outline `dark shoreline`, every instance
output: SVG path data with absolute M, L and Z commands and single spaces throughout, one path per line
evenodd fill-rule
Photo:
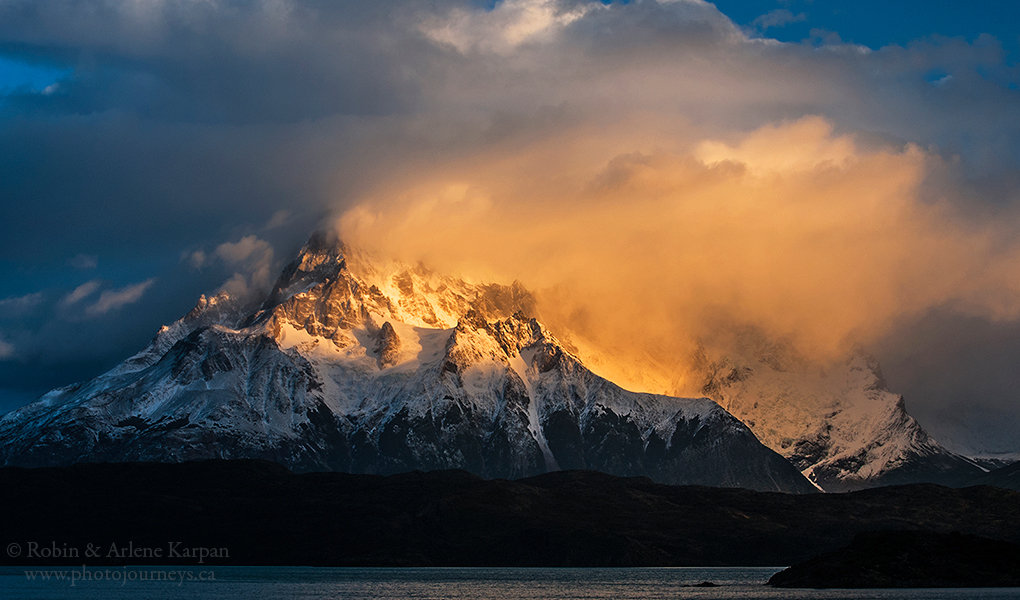
M 1020 587 L 1020 546 L 1003 541 L 952 532 L 948 534 L 916 531 L 878 531 L 858 534 L 849 546 L 794 565 L 772 576 L 767 584 L 782 588 L 849 589 L 862 588 L 939 588 Z
M 845 546 L 860 532 L 888 529 L 907 529 L 945 533 L 955 531 L 1020 543 L 1020 493 L 987 486 L 956 489 L 926 484 L 887 487 L 845 494 L 792 495 L 736 489 L 657 485 L 646 478 L 623 478 L 587 471 L 558 472 L 516 481 L 482 479 L 458 470 L 383 476 L 330 473 L 293 474 L 277 464 L 260 461 L 209 461 L 179 464 L 119 463 L 40 469 L 0 468 L 0 509 L 5 518 L 0 543 L 19 545 L 19 556 L 0 550 L 0 565 L 40 564 L 40 558 L 26 556 L 29 542 L 55 548 L 47 565 L 202 565 L 402 567 L 443 566 L 625 567 L 630 566 L 769 566 L 794 564 Z M 145 556 L 110 555 L 110 544 L 142 550 Z M 63 548 L 77 550 L 78 556 L 60 556 Z M 89 544 L 99 552 L 83 556 Z

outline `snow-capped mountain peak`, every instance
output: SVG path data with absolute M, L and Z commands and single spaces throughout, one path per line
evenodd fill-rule
M 712 401 L 631 393 L 593 374 L 536 319 L 534 298 L 520 285 L 476 284 L 414 266 L 376 259 L 317 234 L 285 269 L 261 306 L 245 315 L 229 296 L 203 297 L 188 315 L 161 330 L 147 348 L 118 367 L 91 381 L 52 392 L 41 401 L 0 418 L 0 458 L 3 464 L 38 465 L 100 460 L 184 460 L 194 458 L 264 457 L 297 468 L 386 473 L 412 469 L 463 468 L 487 476 L 518 477 L 560 468 L 591 468 L 624 475 L 647 475 L 667 483 L 695 483 L 805 492 L 813 488 L 787 461 L 761 445 L 747 428 Z
M 829 491 L 844 491 L 877 485 L 926 481 L 948 484 L 961 483 L 974 476 L 974 466 L 967 460 L 942 447 L 907 413 L 903 397 L 889 391 L 877 360 L 856 348 L 842 361 L 824 367 L 810 362 L 769 354 L 765 358 L 735 354 L 709 365 L 706 371 L 704 393 L 751 427 L 764 443 L 786 457 L 816 484 Z
M 101 460 L 184 460 L 196 458 L 269 458 L 295 468 L 384 473 L 414 469 L 461 468 L 486 476 L 519 477 L 556 469 L 588 468 L 623 475 L 645 475 L 666 483 L 692 483 L 802 492 L 814 489 L 798 468 L 824 489 L 847 489 L 934 467 L 952 470 L 957 463 L 906 414 L 901 398 L 887 391 L 876 363 L 858 353 L 837 369 L 821 372 L 781 344 L 757 343 L 753 351 L 705 364 L 705 399 L 630 392 L 588 370 L 585 361 L 541 324 L 534 298 L 518 281 L 510 285 L 473 283 L 413 265 L 379 259 L 318 233 L 283 270 L 271 292 L 258 307 L 245 307 L 226 294 L 200 298 L 193 311 L 160 331 L 145 349 L 97 379 L 58 390 L 0 419 L 0 464 L 39 465 Z

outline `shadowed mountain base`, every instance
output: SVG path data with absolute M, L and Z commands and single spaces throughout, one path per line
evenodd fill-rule
M 646 478 L 622 478 L 589 471 L 564 471 L 518 480 L 485 480 L 462 471 L 418 472 L 387 476 L 328 473 L 294 474 L 279 465 L 262 461 L 209 461 L 179 464 L 124 463 L 36 469 L 0 468 L 0 510 L 6 517 L 3 544 L 17 543 L 23 551 L 17 556 L 3 555 L 6 564 L 195 564 L 195 558 L 172 556 L 167 547 L 227 549 L 203 564 L 362 566 L 610 566 L 789 565 L 845 546 L 860 532 L 884 529 L 912 529 L 945 533 L 956 531 L 1020 542 L 1020 493 L 989 487 L 954 489 L 925 484 L 883 488 L 845 494 L 796 495 L 735 489 L 659 485 Z M 137 558 L 109 552 L 111 545 L 162 549 L 162 556 Z M 78 557 L 57 551 L 48 557 L 29 556 L 29 546 L 79 549 Z M 89 544 L 99 552 L 83 556 Z

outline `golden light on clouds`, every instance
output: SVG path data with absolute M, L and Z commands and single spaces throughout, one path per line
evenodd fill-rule
M 723 344 L 731 328 L 753 324 L 772 336 L 792 341 L 803 353 L 822 358 L 836 357 L 851 344 L 872 340 L 897 318 L 949 303 L 992 317 L 1016 317 L 1020 309 L 1017 280 L 1020 252 L 1015 244 L 1003 244 L 994 222 L 963 224 L 945 202 L 921 197 L 924 179 L 945 164 L 917 147 L 864 149 L 819 116 L 766 126 L 733 141 L 681 140 L 673 146 L 693 151 L 630 150 L 657 146 L 612 134 L 601 138 L 571 132 L 502 154 L 498 148 L 462 162 L 441 165 L 402 191 L 390 189 L 346 212 L 338 221 L 342 237 L 360 246 L 480 279 L 521 280 L 540 295 L 540 309 L 554 330 L 611 353 L 636 357 L 653 348 L 664 369 L 681 369 L 695 339 L 710 347 Z

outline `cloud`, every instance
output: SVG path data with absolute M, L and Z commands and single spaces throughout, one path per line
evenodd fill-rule
M 235 272 L 219 287 L 219 291 L 224 291 L 243 302 L 260 300 L 260 296 L 268 292 L 272 282 L 274 264 L 273 260 L 274 256 L 272 245 L 252 234 L 241 238 L 236 242 L 221 243 L 209 255 L 203 250 L 182 253 L 182 261 L 187 261 L 192 268 L 199 269 L 214 262 L 222 265 Z M 263 229 L 267 231 L 280 228 L 287 224 L 291 217 L 288 211 L 282 210 L 275 212 Z
M 913 145 L 866 148 L 851 136 L 835 134 L 831 123 L 815 116 L 796 121 L 766 126 L 730 143 L 692 139 L 689 152 L 613 152 L 635 147 L 611 134 L 593 138 L 573 132 L 526 147 L 514 144 L 511 157 L 490 153 L 480 164 L 469 159 L 404 190 L 387 189 L 384 194 L 342 214 L 339 227 L 343 238 L 378 251 L 396 252 L 406 259 L 423 259 L 444 269 L 485 277 L 518 278 L 540 292 L 542 313 L 560 332 L 575 332 L 604 348 L 639 361 L 648 347 L 660 348 L 663 368 L 681 373 L 695 339 L 723 352 L 733 331 L 751 324 L 821 360 L 836 359 L 852 345 L 875 341 L 895 320 L 949 304 L 969 314 L 1000 320 L 1020 318 L 1020 245 L 1000 219 L 967 220 L 943 198 L 926 197 L 925 180 L 949 168 L 940 158 Z M 572 159 L 551 161 L 549 156 L 568 156 Z M 573 152 L 583 146 L 590 156 Z
M 266 253 L 271 253 L 271 249 L 267 243 L 254 235 L 250 235 L 242 238 L 237 242 L 233 243 L 228 242 L 220 244 L 213 253 L 213 256 L 221 259 L 227 263 L 232 265 L 242 263 L 254 258 L 257 260 L 261 259 Z
M 589 12 L 605 7 L 596 3 L 576 3 L 571 5 L 555 0 L 502 0 L 491 11 L 481 12 L 471 9 L 455 8 L 445 16 L 426 19 L 420 28 L 431 40 L 454 47 L 463 54 L 474 49 L 502 54 L 510 53 L 519 46 L 530 41 L 546 39 L 561 29 L 582 18 Z
M 807 20 L 807 13 L 799 13 L 795 15 L 787 9 L 775 9 L 752 20 L 751 26 L 757 30 L 763 32 L 772 27 L 781 27 L 794 22 L 802 22 Z
M 286 210 L 280 210 L 273 214 L 273 216 L 266 223 L 264 227 L 265 230 L 272 230 L 283 226 L 291 220 L 292 216 L 290 212 Z
M 91 280 L 78 286 L 61 300 L 61 305 L 66 306 L 70 306 L 75 304 L 87 297 L 91 295 L 101 287 L 101 280 Z
M 147 289 L 149 289 L 156 280 L 153 277 L 148 280 L 116 290 L 107 290 L 102 292 L 97 302 L 86 309 L 86 313 L 92 316 L 96 316 L 105 314 L 111 311 L 119 309 L 126 305 L 134 303 L 140 300 Z
M 147 2 L 95 0 L 46 0 L 37 3 L 7 2 L 0 4 L 0 38 L 25 60 L 69 63 L 77 68 L 53 93 L 12 95 L 8 101 L 19 108 L 77 114 L 121 110 L 174 119 L 244 123 L 266 119 L 289 122 L 335 114 L 385 114 L 401 106 L 416 84 L 413 77 L 402 76 L 381 63 L 391 51 L 407 57 L 406 47 L 415 45 L 413 39 L 385 38 L 372 34 L 393 28 L 386 22 L 410 4 L 403 1 L 382 3 L 279 1 L 239 3 L 217 0 L 206 2 Z M 96 50 L 82 61 L 79 49 Z
M 270 244 L 254 235 L 248 235 L 235 242 L 227 242 L 219 245 L 211 256 L 221 261 L 231 268 L 239 269 L 219 288 L 236 298 L 246 301 L 256 300 L 269 291 L 273 281 L 274 253 Z
M 700 143 L 695 150 L 695 157 L 707 165 L 717 165 L 723 162 L 740 163 L 757 176 L 784 173 L 802 173 L 828 166 L 837 169 L 847 167 L 858 155 L 853 139 L 849 136 L 833 136 L 833 124 L 818 116 L 810 116 L 791 123 L 767 125 L 743 138 L 734 146 L 717 141 L 707 140 Z
M 69 265 L 77 269 L 84 270 L 97 268 L 98 264 L 98 258 L 93 255 L 88 255 L 79 253 L 67 262 Z
M 1020 447 L 1020 417 L 1016 409 L 1017 397 L 1003 391 L 1020 387 L 1020 374 L 1013 366 L 1020 351 L 1020 321 L 994 321 L 954 311 L 949 307 L 938 307 L 895 324 L 877 346 L 884 373 L 892 389 L 909 391 L 905 397 L 907 408 L 942 443 L 982 451 L 1011 450 Z
M 182 260 L 186 260 L 192 267 L 197 269 L 202 267 L 206 263 L 207 257 L 205 252 L 201 250 L 197 250 L 190 253 L 184 253 L 182 256 Z
M 15 349 L 13 345 L 4 341 L 1 337 L 0 339 L 0 361 L 7 360 L 15 357 Z
M 36 292 L 20 296 L 7 298 L 0 300 L 0 318 L 14 318 L 22 316 L 31 311 L 40 304 L 44 297 L 43 292 Z

